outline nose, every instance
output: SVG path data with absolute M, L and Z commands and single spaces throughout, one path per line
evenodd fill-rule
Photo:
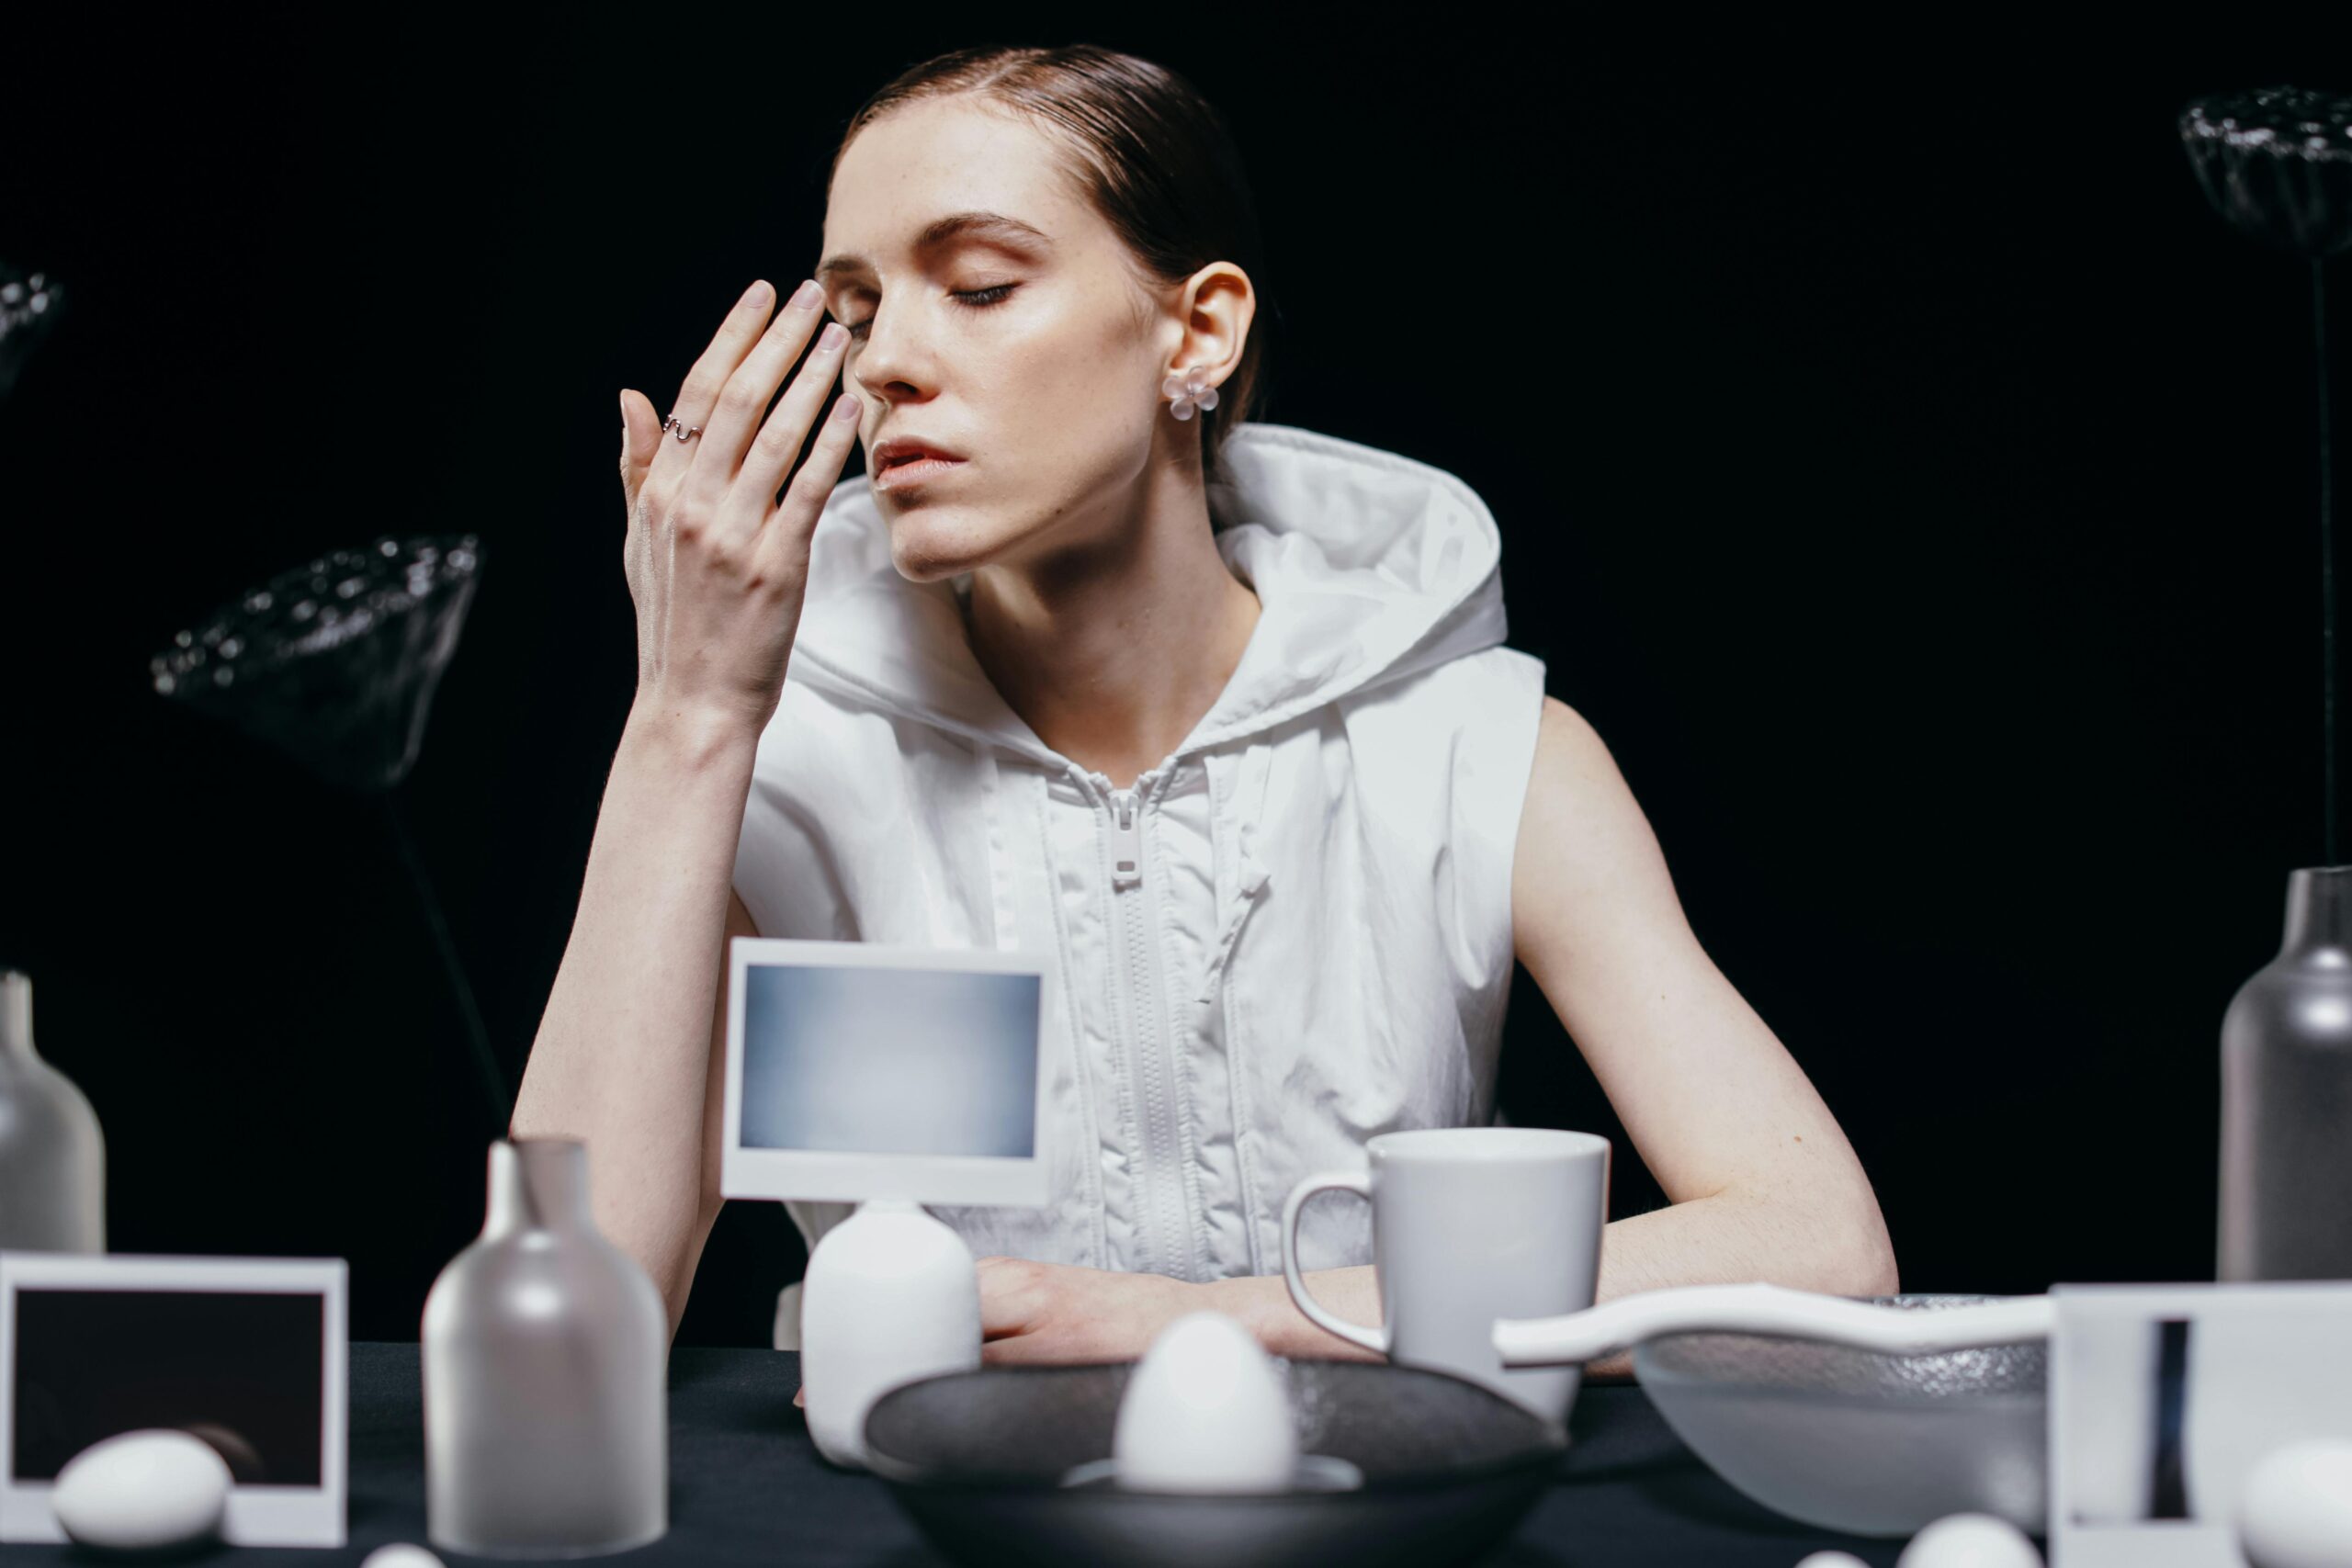
M 886 303 L 878 306 L 866 322 L 865 338 L 854 342 L 850 374 L 859 392 L 892 404 L 925 400 L 935 389 L 929 350 L 919 339 L 919 328 L 902 312 Z

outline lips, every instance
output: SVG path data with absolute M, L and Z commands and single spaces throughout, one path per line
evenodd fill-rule
M 880 472 L 903 464 L 931 458 L 945 461 L 961 461 L 963 455 L 926 440 L 907 436 L 897 436 L 877 445 L 872 451 L 876 471 Z

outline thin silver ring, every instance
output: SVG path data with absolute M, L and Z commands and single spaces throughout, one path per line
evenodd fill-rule
M 682 443 L 701 433 L 701 426 L 687 427 L 673 414 L 665 420 L 662 429 L 672 434 Z

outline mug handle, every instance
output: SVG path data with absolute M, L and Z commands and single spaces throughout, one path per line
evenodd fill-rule
M 1307 1177 L 1294 1189 L 1285 1202 L 1281 1231 L 1283 1271 L 1290 1296 L 1302 1313 L 1311 1321 L 1331 1334 L 1385 1358 L 1390 1355 L 1391 1335 L 1386 1325 L 1375 1328 L 1351 1323 L 1335 1316 L 1313 1299 L 1298 1268 L 1296 1243 L 1298 1218 L 1306 1201 L 1325 1190 L 1346 1190 L 1370 1201 L 1370 1173 L 1362 1171 L 1332 1171 Z

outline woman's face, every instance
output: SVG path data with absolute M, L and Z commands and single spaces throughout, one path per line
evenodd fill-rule
M 1049 136 L 1016 115 L 967 96 L 910 103 L 861 130 L 841 158 L 831 185 L 819 275 L 831 314 L 852 331 L 843 381 L 864 400 L 861 436 L 899 572 L 918 582 L 1108 539 L 1125 514 L 1153 454 L 1161 378 L 1184 344 L 1179 287 L 1155 300 L 1120 239 L 1070 183 Z M 962 460 L 894 478 L 876 449 L 899 437 L 919 440 Z M 1014 220 L 950 223 L 959 214 Z

